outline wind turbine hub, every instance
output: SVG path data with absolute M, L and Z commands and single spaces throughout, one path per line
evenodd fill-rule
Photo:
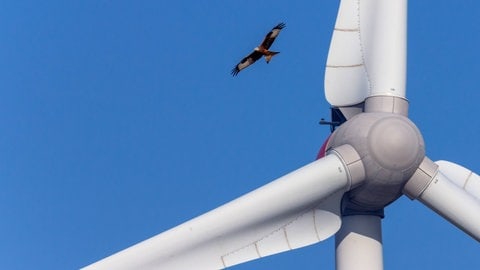
M 375 122 L 371 127 L 367 139 L 368 149 L 374 159 L 382 168 L 394 171 L 402 171 L 407 170 L 417 165 L 416 161 L 420 151 L 418 143 L 420 134 L 416 128 L 416 127 L 407 122 L 404 117 L 384 117 Z
M 347 193 L 348 199 L 347 209 L 350 213 L 363 212 L 373 212 L 381 210 L 387 205 L 397 199 L 402 193 L 402 189 L 406 182 L 413 174 L 425 156 L 424 142 L 420 132 L 413 122 L 403 115 L 397 114 L 379 112 L 381 113 L 360 113 L 339 127 L 333 134 L 326 149 L 346 144 L 351 145 L 357 152 L 361 158 L 365 169 L 365 181 Z

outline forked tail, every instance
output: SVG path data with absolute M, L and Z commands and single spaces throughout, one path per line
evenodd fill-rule
M 273 56 L 281 52 L 268 51 L 265 55 L 265 59 L 267 63 L 269 63 Z

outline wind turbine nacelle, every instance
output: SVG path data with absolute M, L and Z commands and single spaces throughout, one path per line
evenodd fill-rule
M 402 195 L 402 189 L 406 182 L 413 174 L 426 155 L 423 137 L 417 127 L 405 116 L 398 114 L 376 112 L 374 113 L 362 113 L 355 116 L 336 129 L 327 142 L 326 150 L 346 144 L 351 145 L 360 156 L 365 168 L 365 181 L 347 193 L 349 204 L 350 212 L 378 211 Z

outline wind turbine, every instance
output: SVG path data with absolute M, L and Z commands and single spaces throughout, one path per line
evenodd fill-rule
M 336 270 L 357 269 L 383 269 L 381 227 L 384 207 L 405 195 L 424 204 L 480 242 L 480 176 L 456 164 L 445 161 L 433 162 L 425 156 L 424 142 L 420 132 L 413 122 L 408 119 L 408 102 L 405 95 L 406 61 L 406 30 L 407 0 L 341 0 L 327 62 L 325 77 L 325 95 L 332 107 L 332 121 L 328 122 L 334 131 L 324 144 L 317 160 L 243 196 L 207 213 L 84 268 L 89 269 L 221 269 L 248 261 L 313 244 L 335 235 Z

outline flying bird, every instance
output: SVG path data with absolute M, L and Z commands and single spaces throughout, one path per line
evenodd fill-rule
M 255 62 L 263 56 L 264 56 L 267 63 L 269 63 L 273 56 L 280 52 L 270 51 L 268 50 L 273 43 L 275 39 L 279 34 L 281 30 L 285 27 L 285 23 L 280 23 L 274 27 L 265 37 L 261 44 L 257 47 L 249 55 L 244 58 L 232 69 L 231 74 L 235 76 L 243 69 L 249 66 Z

